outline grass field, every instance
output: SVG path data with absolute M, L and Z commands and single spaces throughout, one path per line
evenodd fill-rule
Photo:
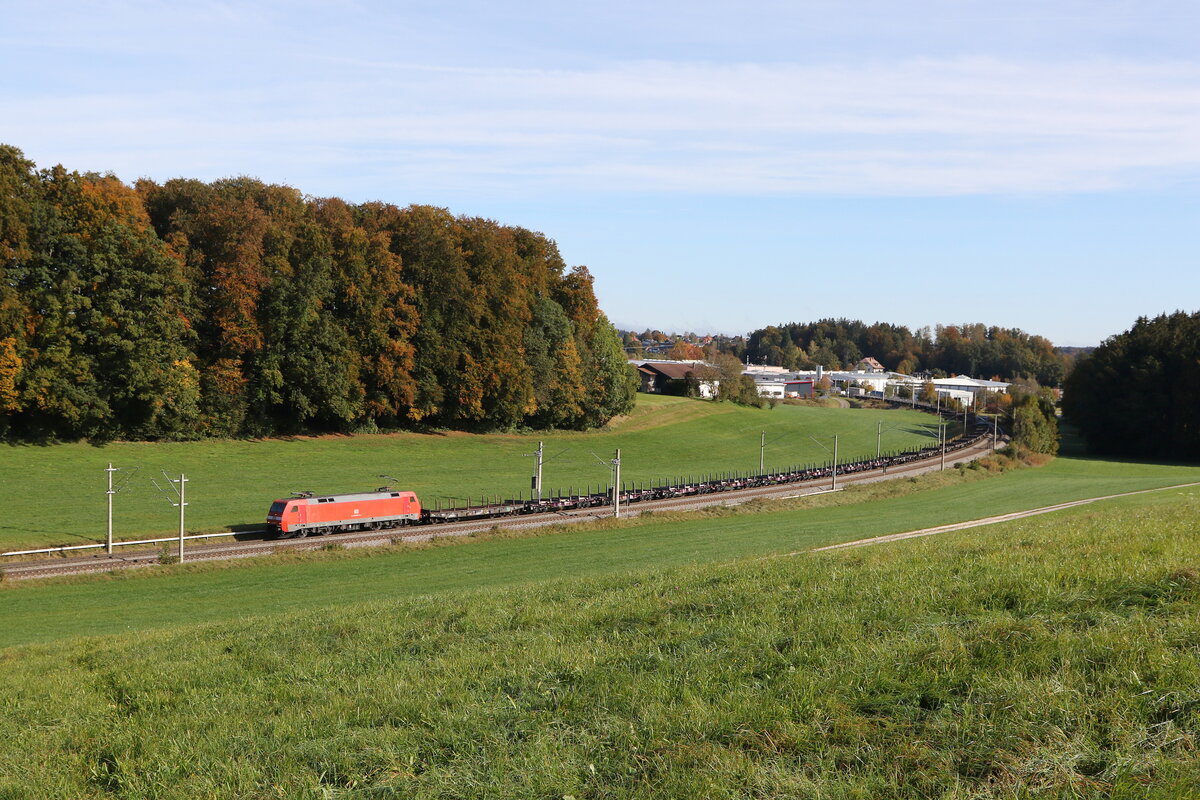
M 1077 495 L 1196 479 L 1198 469 L 1062 459 L 1049 466 L 971 482 L 934 477 L 947 485 L 872 503 L 674 521 L 405 552 L 177 576 L 2 588 L 4 631 L 44 643 L 0 649 L 0 798 L 288 798 L 481 797 L 594 798 L 1183 798 L 1200 796 L 1200 541 L 1200 488 L 1170 490 L 991 527 L 862 550 L 761 559 L 752 556 Z M 89 612 L 109 608 L 68 631 L 58 614 Z M 96 638 L 63 638 L 118 629 L 121 616 L 137 630 Z
M 187 528 L 191 531 L 219 531 L 261 525 L 271 500 L 301 489 L 328 493 L 371 490 L 385 482 L 379 475 L 393 475 L 402 487 L 415 490 L 426 503 L 486 495 L 528 496 L 533 459 L 525 456 L 546 440 L 545 490 L 597 488 L 611 479 L 610 471 L 595 458 L 610 459 L 615 448 L 621 448 L 623 480 L 647 482 L 682 475 L 758 469 L 760 432 L 767 431 L 767 468 L 829 461 L 829 456 L 810 436 L 830 447 L 837 434 L 841 461 L 875 455 L 877 423 L 883 422 L 883 449 L 901 449 L 929 443 L 933 417 L 919 412 L 859 410 L 782 405 L 770 410 L 640 394 L 636 412 L 601 432 L 516 435 L 406 434 L 251 441 L 213 441 L 182 443 L 118 443 L 106 445 L 2 446 L 0 459 L 0 551 L 102 541 L 105 533 L 105 467 L 140 468 L 114 503 L 115 538 L 134 539 L 177 531 L 177 512 L 149 481 L 165 485 L 161 471 L 189 476 Z
M 1200 468 L 1059 458 L 1047 466 L 983 478 L 971 470 L 932 475 L 913 481 L 854 487 L 843 493 L 774 504 L 763 514 L 725 509 L 611 522 L 586 530 L 569 528 L 556 535 L 475 540 L 433 548 L 330 553 L 296 563 L 278 560 L 164 569 L 160 574 L 123 573 L 112 579 L 84 579 L 63 583 L 0 583 L 0 647 L 77 636 L 128 632 L 206 621 L 225 621 L 293 609 L 312 609 L 472 589 L 492 589 L 545 582 L 566 576 L 582 579 L 653 568 L 730 561 L 981 517 L 1077 499 L 1200 480 Z M 1145 503 L 1174 502 L 1176 494 L 1166 493 Z M 1199 488 L 1184 491 L 1186 497 L 1200 492 Z

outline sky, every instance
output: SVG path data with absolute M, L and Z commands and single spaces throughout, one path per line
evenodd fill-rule
M 1020 328 L 1062 345 L 1094 345 L 1129 328 L 1139 316 L 1200 309 L 1200 7 L 1194 0 L 887 0 L 507 2 L 210 2 L 0 1 L 0 142 L 18 147 L 39 166 L 112 173 L 124 180 L 250 176 L 295 187 L 310 196 L 434 205 L 543 232 L 557 243 L 568 264 L 589 267 L 603 309 L 618 327 L 737 334 L 772 324 L 837 317 L 919 326 L 973 322 Z

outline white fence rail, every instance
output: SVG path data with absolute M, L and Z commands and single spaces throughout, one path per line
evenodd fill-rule
M 3 552 L 0 557 L 59 553 L 95 549 L 104 549 L 108 546 L 104 543 L 56 547 L 30 550 Z M 178 542 L 180 537 L 174 536 L 172 537 L 125 541 L 114 541 L 111 545 L 115 547 L 141 545 L 171 542 Z M 241 531 L 217 533 L 188 535 L 183 537 L 185 541 L 237 535 L 241 533 L 258 533 L 262 531 Z

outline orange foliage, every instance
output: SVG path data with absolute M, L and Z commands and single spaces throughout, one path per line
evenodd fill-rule
M 18 404 L 17 378 L 23 366 L 23 361 L 17 353 L 16 340 L 11 337 L 0 339 L 0 410 L 9 411 L 17 411 Z

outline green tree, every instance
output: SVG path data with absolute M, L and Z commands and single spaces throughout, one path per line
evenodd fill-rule
M 701 377 L 716 379 L 718 383 L 715 399 L 750 406 L 758 406 L 762 403 L 755 382 L 750 376 L 743 375 L 743 363 L 728 353 L 715 353 L 710 355 L 711 371 Z
M 137 194 L 111 176 L 82 175 L 57 167 L 40 173 L 40 202 L 33 208 L 29 228 L 29 256 L 16 275 L 16 287 L 37 314 L 31 318 L 21 380 L 22 424 L 30 435 L 109 439 L 120 435 L 141 438 L 177 438 L 193 435 L 198 400 L 190 345 L 194 338 L 182 302 L 186 292 L 181 263 L 154 233 Z
M 1152 318 L 1140 317 L 1131 329 L 1108 339 L 1089 356 L 1079 360 L 1064 386 L 1063 410 L 1066 420 L 1077 426 L 1092 452 L 1133 456 L 1194 460 L 1200 456 L 1200 312 L 1190 314 L 1181 311 Z
M 533 318 L 524 333 L 525 358 L 532 376 L 534 391 L 534 407 L 530 414 L 530 423 L 540 427 L 561 426 L 570 422 L 562 408 L 555 408 L 559 398 L 559 387 L 557 371 L 559 367 L 559 354 L 569 340 L 573 340 L 573 325 L 560 305 L 548 297 L 540 297 L 533 304 Z
M 1044 397 L 1028 394 L 1020 397 L 1016 402 L 1013 409 L 1013 438 L 1016 443 L 1025 447 L 1034 453 L 1054 454 L 1058 452 L 1059 442 L 1059 433 L 1054 406 Z
M 597 427 L 605 424 L 614 417 L 629 413 L 634 408 L 639 381 L 636 370 L 627 360 L 618 334 L 605 315 L 601 313 L 592 333 L 589 343 L 586 373 L 589 379 L 586 421 L 589 427 Z
M 263 346 L 253 362 L 252 404 L 256 411 L 254 420 L 268 431 L 347 430 L 363 413 L 364 390 L 358 376 L 360 365 L 343 322 L 336 317 L 338 298 L 334 279 L 333 248 L 325 228 L 307 220 L 297 227 L 286 262 L 278 265 L 271 285 L 261 294 L 258 305 L 262 320 Z

